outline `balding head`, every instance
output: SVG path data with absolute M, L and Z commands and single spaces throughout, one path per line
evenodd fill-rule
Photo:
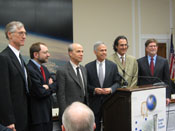
M 68 47 L 68 52 L 70 59 L 73 63 L 77 65 L 82 61 L 83 57 L 83 49 L 82 45 L 81 45 L 77 43 L 72 43 L 74 44 L 70 44 Z
M 63 114 L 62 120 L 63 124 L 63 131 L 65 130 L 66 131 L 93 131 L 95 126 L 95 124 L 94 119 L 95 121 L 94 115 L 90 108 L 83 104 L 79 102 L 75 102 L 73 103 L 69 106 L 66 109 Z

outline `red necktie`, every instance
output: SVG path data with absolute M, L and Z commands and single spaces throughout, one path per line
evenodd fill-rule
M 42 66 L 40 68 L 42 76 L 43 76 L 44 82 L 46 82 L 46 78 L 44 70 Z
M 150 68 L 152 76 L 154 75 L 154 64 L 153 59 L 154 61 L 153 57 L 151 57 Z

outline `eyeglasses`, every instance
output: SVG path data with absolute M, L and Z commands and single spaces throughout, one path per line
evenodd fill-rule
M 156 45 L 152 45 L 148 46 L 150 48 L 154 48 L 158 46 Z
M 24 36 L 25 35 L 26 37 L 27 33 L 28 32 L 24 32 L 22 31 L 20 32 L 13 32 L 11 33 L 16 33 L 20 36 Z

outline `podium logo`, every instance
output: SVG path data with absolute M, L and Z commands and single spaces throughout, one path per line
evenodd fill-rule
M 147 108 L 149 111 L 153 111 L 155 108 L 157 104 L 157 101 L 155 96 L 153 95 L 149 95 L 146 102 Z

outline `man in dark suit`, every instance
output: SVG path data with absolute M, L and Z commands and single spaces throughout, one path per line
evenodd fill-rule
M 20 54 L 20 46 L 24 46 L 24 42 L 26 38 L 26 31 L 23 24 L 21 22 L 17 21 L 13 21 L 6 25 L 5 33 L 7 40 L 8 38 L 9 43 L 8 47 L 4 49 L 1 53 L 0 62 L 1 60 L 0 69 L 1 78 L 0 81 L 0 123 L 7 127 L 11 129 L 19 131 L 27 131 L 28 129 L 28 97 L 29 91 L 28 86 L 29 88 L 28 82 L 29 84 L 28 77 L 26 67 L 26 66 Z
M 13 130 L 6 127 L 0 124 L 0 131 L 13 131 Z
M 65 108 L 73 102 L 78 101 L 83 103 L 88 104 L 87 85 L 87 76 L 85 67 L 81 66 L 79 63 L 82 61 L 83 57 L 83 48 L 80 44 L 76 43 L 75 43 L 68 45 L 68 52 L 70 59 L 70 61 L 63 67 L 58 69 L 57 74 L 56 72 L 57 87 L 58 85 L 57 95 L 59 107 L 59 120 L 61 125 L 61 120 L 63 112 L 64 112 Z
M 169 99 L 171 94 L 171 89 L 170 78 L 169 67 L 167 59 L 163 58 L 164 57 L 157 56 L 157 52 L 158 48 L 157 41 L 154 39 L 148 39 L 145 44 L 145 48 L 146 48 L 147 55 L 137 60 L 138 62 L 138 70 L 139 68 L 138 73 L 138 85 L 145 85 L 152 84 L 163 81 L 167 86 L 166 90 L 167 98 L 167 104 L 169 103 Z
M 30 48 L 30 55 L 31 59 L 27 65 L 29 72 L 29 73 L 31 80 L 31 89 L 30 104 L 31 120 L 31 125 L 30 130 L 33 131 L 52 131 L 52 102 L 51 97 L 55 86 L 49 72 L 47 68 L 43 65 L 42 64 L 47 62 L 50 55 L 47 48 L 46 44 L 39 42 L 38 43 L 34 43 Z
M 118 74 L 118 69 L 115 63 L 112 62 L 106 59 L 107 53 L 107 49 L 106 45 L 102 42 L 98 41 L 94 46 L 94 52 L 97 58 L 96 60 L 89 63 L 85 66 L 87 70 L 88 85 L 89 101 L 90 108 L 92 109 L 95 115 L 96 129 L 96 131 L 100 131 L 101 127 L 101 123 L 100 122 L 102 118 L 102 114 L 101 109 L 100 109 L 105 99 L 112 93 L 116 91 L 116 89 L 120 87 L 120 77 Z

